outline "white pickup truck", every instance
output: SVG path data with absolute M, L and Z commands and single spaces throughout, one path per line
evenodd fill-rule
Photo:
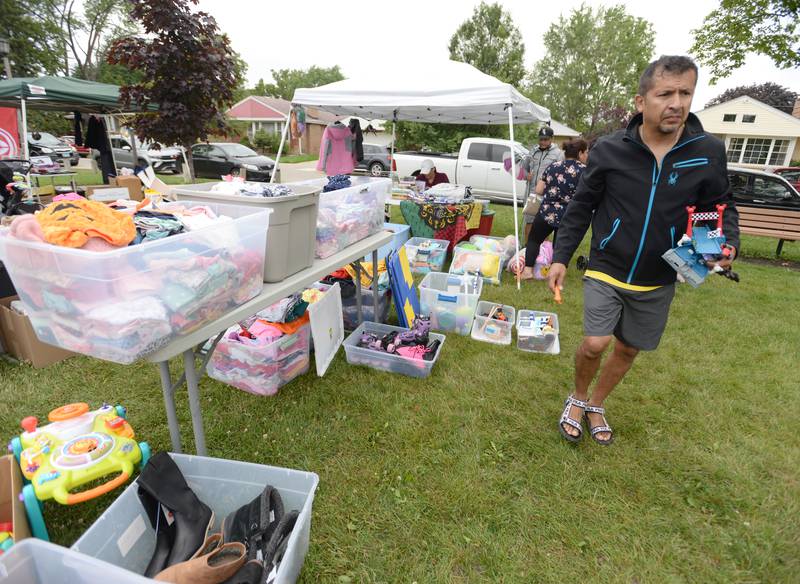
M 504 170 L 503 157 L 509 150 L 508 141 L 494 138 L 468 138 L 463 140 L 458 155 L 429 152 L 395 152 L 394 157 L 398 175 L 402 177 L 410 176 L 416 171 L 420 170 L 421 162 L 427 158 L 433 162 L 438 172 L 446 173 L 450 182 L 470 186 L 474 195 L 494 199 L 512 201 L 512 189 L 511 172 Z M 517 180 L 517 201 L 524 202 L 526 196 L 527 182 L 523 180 Z M 515 148 L 517 161 L 528 152 L 523 145 L 517 142 Z

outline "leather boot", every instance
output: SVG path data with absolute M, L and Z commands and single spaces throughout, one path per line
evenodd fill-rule
M 201 548 L 214 521 L 214 515 L 210 508 L 198 499 L 186 482 L 184 476 L 171 457 L 165 452 L 160 452 L 150 459 L 138 479 L 139 488 L 171 512 L 173 521 L 170 529 L 173 533 L 171 549 L 163 567 L 168 567 L 190 559 Z M 157 546 L 156 550 L 159 554 L 163 553 Z M 163 514 L 159 521 L 164 519 Z
M 144 577 L 151 578 L 164 569 L 173 544 L 175 531 L 173 522 L 171 525 L 165 515 L 168 511 L 163 510 L 158 501 L 141 488 L 139 488 L 137 493 L 140 501 L 145 511 L 156 534 L 156 544 L 154 553 L 144 573 Z
M 173 565 L 156 575 L 155 580 L 175 584 L 219 584 L 237 573 L 246 560 L 246 551 L 244 545 L 237 542 L 224 545 L 205 555 L 200 555 L 190 560 Z
M 291 533 L 296 523 L 299 513 L 296 511 L 290 511 L 282 517 L 273 530 L 269 541 L 266 546 L 263 558 L 264 570 L 267 575 L 266 580 L 267 584 L 274 582 L 277 576 L 277 571 L 280 564 L 286 551 Z
M 223 584 L 262 584 L 264 581 L 264 568 L 262 563 L 258 560 L 250 560 L 242 566 L 236 574 L 224 582 Z
M 259 549 L 263 553 L 275 527 L 284 514 L 284 510 L 282 500 L 278 490 L 268 484 L 260 495 L 234 512 L 230 513 L 222 523 L 223 542 L 240 542 L 246 544 L 249 560 L 255 559 Z

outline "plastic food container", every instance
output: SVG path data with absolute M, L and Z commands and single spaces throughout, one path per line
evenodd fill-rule
M 406 252 L 408 260 L 412 273 L 425 274 L 436 271 L 436 272 L 442 272 L 446 260 L 448 247 L 450 242 L 446 240 L 431 239 L 418 237 L 410 238 L 405 245 Z
M 304 324 L 295 333 L 283 336 L 271 343 L 262 345 L 246 344 L 228 337 L 229 333 L 236 333 L 239 329 L 238 325 L 228 330 L 218 344 L 206 367 L 208 375 L 212 378 L 247 392 L 264 396 L 277 394 L 279 388 L 308 371 L 310 364 L 310 325 Z
M 211 190 L 217 183 L 210 182 L 178 187 L 172 191 L 179 200 L 188 199 L 213 203 L 226 203 L 258 208 L 268 208 L 273 210 L 269 217 L 269 228 L 266 246 L 266 254 L 263 278 L 265 282 L 280 282 L 289 276 L 313 265 L 316 236 L 316 226 L 320 187 L 297 185 L 291 187 L 295 194 L 274 198 L 216 193 Z
M 420 314 L 427 316 L 431 319 L 431 327 L 436 330 L 447 331 L 452 331 L 462 335 L 469 335 L 470 333 L 476 309 L 482 289 L 483 281 L 480 277 L 469 275 L 455 275 L 438 272 L 431 272 L 425 276 L 419 286 L 420 296 Z
M 517 348 L 523 351 L 554 354 L 559 352 L 558 334 L 559 330 L 558 316 L 554 313 L 525 310 L 519 310 L 517 317 Z
M 499 284 L 502 272 L 503 262 L 503 258 L 502 254 L 486 251 L 472 249 L 472 244 L 459 243 L 453 250 L 453 258 L 450 267 L 450 274 L 458 275 L 469 274 L 473 274 L 481 276 L 485 282 L 493 284 Z
M 319 196 L 319 208 L 316 229 L 316 258 L 326 258 L 353 244 L 379 232 L 384 226 L 384 207 L 391 188 L 391 180 L 387 178 L 371 177 L 350 177 L 351 187 L 329 192 L 322 192 Z M 327 178 L 309 180 L 285 184 L 293 189 L 297 185 L 306 185 L 322 189 L 328 182 Z
M 430 341 L 436 340 L 440 341 L 436 354 L 431 361 L 409 358 L 394 354 L 377 351 L 357 346 L 363 332 L 379 335 L 384 335 L 393 331 L 406 331 L 410 329 L 371 322 L 363 322 L 344 342 L 347 362 L 352 365 L 363 365 L 377 370 L 420 378 L 428 377 L 440 355 L 446 336 L 435 333 L 429 333 Z
M 86 555 L 57 545 L 34 538 L 28 538 L 16 544 L 4 554 L 0 556 L 0 580 L 5 584 L 96 584 L 103 582 L 118 584 L 152 584 L 152 580 Z
M 79 353 L 123 364 L 131 363 L 168 343 L 174 336 L 190 332 L 258 295 L 262 288 L 269 209 L 184 201 L 163 206 L 195 204 L 208 205 L 218 215 L 232 218 L 207 227 L 158 240 L 105 252 L 95 252 L 17 239 L 0 232 L 0 254 L 25 305 L 37 336 L 41 341 Z
M 279 490 L 286 511 L 299 510 L 299 516 L 289 539 L 285 555 L 277 570 L 276 584 L 286 584 L 295 582 L 300 573 L 309 544 L 313 498 L 319 479 L 315 473 L 237 461 L 170 453 L 194 493 L 215 512 L 214 531 L 219 531 L 224 518 L 259 495 L 267 484 Z M 137 574 L 143 574 L 155 548 L 155 533 L 137 496 L 138 483 L 134 482 L 128 487 L 78 540 L 71 549 L 126 569 Z M 99 581 L 116 582 L 114 578 Z
M 484 301 L 480 301 L 477 306 L 475 319 L 472 328 L 471 337 L 477 340 L 504 345 L 510 345 L 512 340 L 512 331 L 514 327 L 515 319 L 515 309 L 511 306 L 498 304 Z M 502 320 L 488 317 L 497 308 L 501 309 L 507 320 Z

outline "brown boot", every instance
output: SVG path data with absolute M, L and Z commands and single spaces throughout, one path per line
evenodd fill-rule
M 199 555 L 190 560 L 173 565 L 156 575 L 155 580 L 175 584 L 219 584 L 231 577 L 241 568 L 246 559 L 246 550 L 244 544 L 236 542 L 225 544 L 206 555 Z M 203 549 L 208 547 L 204 544 Z

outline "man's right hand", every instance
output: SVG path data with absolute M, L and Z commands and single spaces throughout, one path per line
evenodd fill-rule
M 549 269 L 548 276 L 548 285 L 551 292 L 555 294 L 556 288 L 557 286 L 559 290 L 563 289 L 563 284 L 566 274 L 567 269 L 566 265 L 559 263 L 552 263 Z

